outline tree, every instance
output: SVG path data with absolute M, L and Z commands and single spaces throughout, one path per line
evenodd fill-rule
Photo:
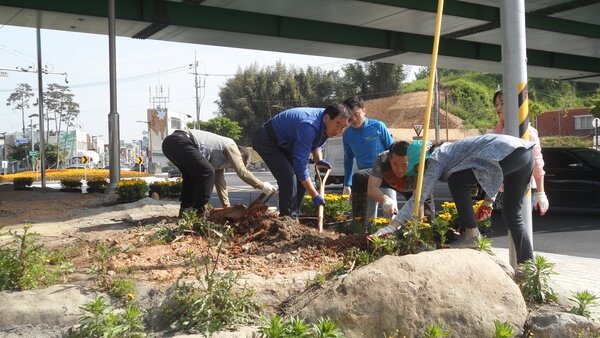
M 397 95 L 400 91 L 402 81 L 404 81 L 406 77 L 403 66 L 394 64 L 375 62 L 356 62 L 353 64 L 348 64 L 343 68 L 344 74 L 345 92 L 342 97 L 355 95 L 359 95 L 366 99 L 370 99 L 386 97 Z
M 213 133 L 230 138 L 234 140 L 238 140 L 241 135 L 242 129 L 237 122 L 231 120 L 225 117 L 217 117 L 205 122 L 200 120 L 200 129 L 206 131 Z
M 24 83 L 20 83 L 17 87 L 13 93 L 8 97 L 6 105 L 9 106 L 14 105 L 14 109 L 21 111 L 22 117 L 22 132 L 25 136 L 25 109 L 29 108 L 29 99 L 34 96 L 31 86 Z
M 596 88 L 596 93 L 590 98 L 592 105 L 590 109 L 590 114 L 596 118 L 600 118 L 600 88 Z
M 64 86 L 54 83 L 50 83 L 44 93 L 44 103 L 46 110 L 47 125 L 51 115 L 54 120 L 55 128 L 57 139 L 56 147 L 60 155 L 60 143 L 59 145 L 62 126 L 65 125 L 65 132 L 68 132 L 70 127 L 75 126 L 75 121 L 79 113 L 79 104 L 73 100 L 74 95 L 70 93 L 68 86 Z M 58 168 L 60 161 L 60 156 L 57 159 L 56 167 Z

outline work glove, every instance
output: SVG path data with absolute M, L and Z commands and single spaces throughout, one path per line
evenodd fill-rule
M 329 162 L 328 162 L 325 160 L 319 160 L 319 161 L 315 163 L 317 164 L 315 165 L 325 167 L 328 169 L 332 169 L 332 167 Z
M 349 186 L 344 186 L 343 188 L 342 195 L 346 195 L 350 196 L 351 194 L 351 187 Z
M 493 209 L 492 205 L 494 201 L 491 201 L 485 200 L 482 204 L 478 209 L 476 213 L 476 219 L 478 222 L 490 217 L 491 217 Z
M 540 215 L 542 216 L 545 214 L 549 207 L 549 202 L 545 192 L 536 192 L 536 200 L 534 208 L 536 211 L 539 208 Z
M 319 194 L 313 198 L 312 197 L 315 210 L 317 210 L 320 205 L 325 206 L 325 201 L 323 197 Z
M 386 237 L 394 234 L 398 229 L 392 225 L 391 224 L 377 230 L 376 232 L 372 234 L 367 236 L 368 241 L 369 240 L 373 240 L 374 237 Z
M 266 194 L 269 195 L 270 195 L 276 192 L 277 190 L 277 188 L 268 182 L 264 182 L 261 192 Z
M 385 198 L 383 204 L 383 211 L 387 214 L 391 216 L 398 213 L 397 206 L 391 198 Z

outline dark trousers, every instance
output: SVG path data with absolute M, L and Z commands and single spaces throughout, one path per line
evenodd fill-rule
M 503 205 L 502 216 L 511 234 L 517 253 L 517 263 L 522 263 L 533 258 L 533 251 L 532 242 L 526 230 L 521 208 L 523 203 L 523 199 L 527 191 L 533 170 L 534 160 L 531 149 L 518 148 L 499 162 L 503 173 L 504 181 Z M 471 186 L 478 183 L 472 170 L 468 169 L 452 174 L 448 179 L 448 185 L 459 215 L 461 225 L 465 228 L 477 228 L 478 226 L 473 210 L 473 202 L 470 191 Z
M 215 181 L 215 172 L 213 167 L 198 149 L 188 134 L 182 131 L 177 131 L 172 134 L 167 136 L 162 143 L 162 148 L 164 155 L 182 172 L 181 205 L 181 210 L 192 207 L 196 209 L 201 213 L 205 212 L 205 206 L 209 202 Z
M 255 132 L 252 138 L 252 144 L 253 148 L 261 157 L 273 175 L 277 182 L 279 190 L 279 216 L 289 216 L 295 213 L 299 212 L 306 190 L 299 180 L 294 171 L 292 163 L 292 154 L 284 150 L 278 146 L 276 140 L 273 140 L 263 125 Z

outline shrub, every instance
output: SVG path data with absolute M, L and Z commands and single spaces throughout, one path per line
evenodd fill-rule
M 16 190 L 23 190 L 27 189 L 32 185 L 34 180 L 33 177 L 18 177 L 13 179 L 13 183 L 15 191 Z
M 157 181 L 150 183 L 149 188 L 149 192 L 150 196 L 155 191 L 161 198 L 168 197 L 175 197 L 181 195 L 181 189 L 182 179 L 178 178 L 177 180 L 171 181 L 167 180 L 163 181 Z
M 82 185 L 82 181 L 80 179 L 72 178 L 65 178 L 60 181 L 62 187 L 61 191 L 71 191 L 76 190 L 80 192 L 81 190 Z
M 351 210 L 351 205 L 348 195 L 332 194 L 325 194 L 323 197 L 326 203 L 324 209 L 324 217 L 326 222 L 332 222 L 338 220 L 338 217 L 347 215 Z M 316 215 L 316 211 L 312 200 L 310 196 L 306 195 L 303 200 L 301 208 L 302 212 L 308 215 Z
M 88 179 L 87 186 L 88 184 L 87 192 L 90 193 L 104 193 L 105 191 L 108 187 L 108 182 L 105 178 L 101 177 L 94 177 L 89 180 Z
M 120 201 L 127 201 L 138 200 L 144 197 L 147 193 L 149 188 L 145 180 L 137 178 L 133 179 L 121 180 L 117 185 L 117 192 Z

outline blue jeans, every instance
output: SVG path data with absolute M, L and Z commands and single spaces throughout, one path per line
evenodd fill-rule
M 294 171 L 292 164 L 292 154 L 280 148 L 277 144 L 268 134 L 264 124 L 255 133 L 252 138 L 252 144 L 253 148 L 261 157 L 273 175 L 277 182 L 279 189 L 279 216 L 289 216 L 299 212 L 306 190 L 299 180 Z
M 518 148 L 498 163 L 503 171 L 504 183 L 503 204 L 502 215 L 504 221 L 511 233 L 516 250 L 517 263 L 522 263 L 533 258 L 533 250 L 529 236 L 525 228 L 525 224 L 521 211 L 524 196 L 527 191 L 533 170 L 534 161 L 531 149 Z M 471 186 L 478 183 L 472 170 L 468 169 L 452 174 L 448 179 L 448 185 L 459 215 L 461 225 L 465 228 L 477 228 L 478 226 L 473 210 L 473 203 L 470 191 Z

